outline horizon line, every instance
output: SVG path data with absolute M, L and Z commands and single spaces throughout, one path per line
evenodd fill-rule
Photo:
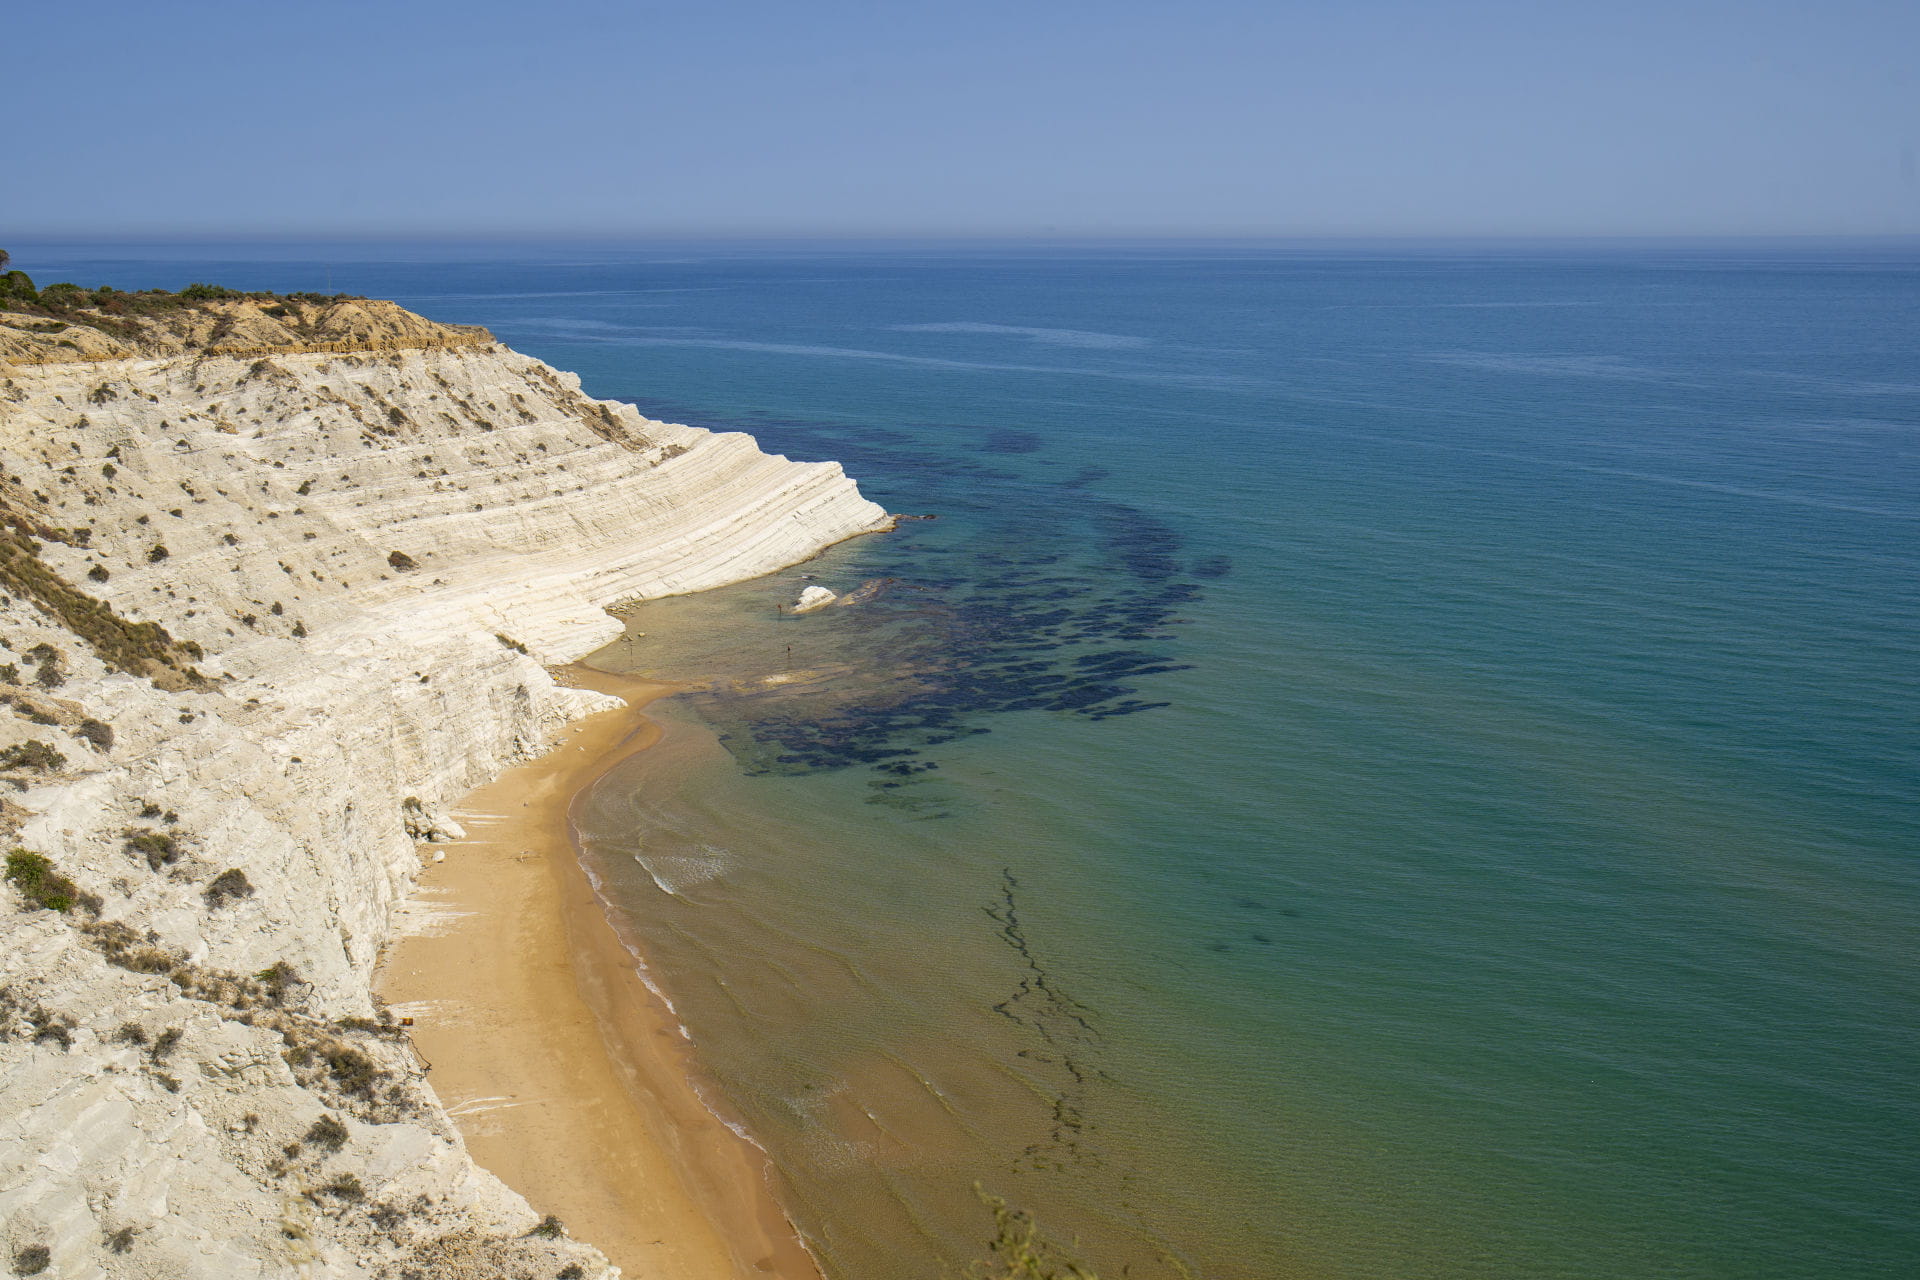
M 4 233 L 11 243 L 276 242 L 337 242 L 490 243 L 534 240 L 613 243 L 883 243 L 914 242 L 973 243 L 1440 243 L 1859 241 L 1920 241 L 1920 231 L 1433 232 L 1097 231 L 949 231 L 927 230 L 875 231 L 636 231 L 547 229 L 430 231 L 397 228 L 389 230 L 136 230 L 126 231 L 20 230 Z

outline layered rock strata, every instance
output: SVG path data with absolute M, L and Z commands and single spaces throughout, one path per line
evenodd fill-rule
M 669 425 L 582 395 L 577 379 L 464 330 L 367 303 L 338 325 L 270 332 L 239 302 L 221 354 L 219 305 L 140 339 L 62 329 L 74 359 L 12 347 L 0 387 L 0 822 L 8 827 L 10 886 L 0 893 L 0 1249 L 67 1277 L 607 1275 L 597 1250 L 538 1231 L 540 1214 L 469 1160 L 403 1035 L 370 995 L 370 975 L 420 863 L 417 840 L 445 832 L 448 805 L 606 699 L 556 685 L 545 666 L 585 655 L 620 632 L 605 606 L 769 573 L 887 520 L 836 467 L 765 455 L 749 437 Z

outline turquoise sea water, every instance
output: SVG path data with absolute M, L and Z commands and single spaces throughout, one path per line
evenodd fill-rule
M 785 1202 L 835 1278 L 883 1280 L 958 1272 L 986 1234 L 973 1184 L 1032 1207 L 1111 1278 L 1863 1277 L 1920 1275 L 1920 844 L 1918 840 L 1920 249 L 1910 245 L 835 247 L 14 246 L 38 280 L 351 289 L 476 324 L 656 416 L 749 432 L 791 457 L 838 459 L 889 510 L 934 515 L 756 584 L 643 607 L 599 661 L 707 684 L 660 707 L 670 739 L 610 777 L 581 816 L 590 865 L 696 1042 L 719 1105 L 768 1149 Z M 799 618 L 778 614 L 807 575 L 862 601 Z

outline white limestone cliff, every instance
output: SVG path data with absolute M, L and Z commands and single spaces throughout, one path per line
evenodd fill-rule
M 699 589 L 772 571 L 887 522 L 834 464 L 799 464 L 762 453 L 751 438 L 666 424 L 581 395 L 577 380 L 464 329 L 451 341 L 345 343 L 306 333 L 315 350 L 220 356 L 200 349 L 0 366 L 0 658 L 0 811 L 8 847 L 42 854 L 82 899 L 65 911 L 35 908 L 27 886 L 0 888 L 0 1251 L 44 1250 L 59 1277 L 342 1277 L 609 1274 L 591 1246 L 533 1236 L 535 1209 L 471 1162 L 403 1037 L 370 996 L 371 971 L 444 812 L 466 790 L 544 747 L 560 725 L 606 701 L 556 684 L 543 666 L 583 656 L 619 633 L 608 604 Z M 109 623 L 72 601 L 74 588 L 110 607 Z M 173 642 L 128 625 L 160 624 Z

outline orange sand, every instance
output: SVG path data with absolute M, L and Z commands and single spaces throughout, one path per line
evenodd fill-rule
M 629 705 L 576 722 L 548 754 L 469 794 L 458 808 L 469 839 L 441 846 L 447 859 L 424 869 L 418 893 L 427 906 L 452 916 L 429 932 L 401 938 L 386 960 L 379 987 L 387 1001 L 421 1008 L 413 1033 L 433 1084 L 478 1162 L 633 1276 L 697 1280 L 744 1277 L 818 1280 L 819 1273 L 768 1189 L 764 1155 L 713 1117 L 692 1089 L 687 1045 L 671 1015 L 643 984 L 581 870 L 567 815 L 576 796 L 661 733 L 642 708 L 674 688 L 577 667 L 566 670 L 567 682 L 624 697 Z

